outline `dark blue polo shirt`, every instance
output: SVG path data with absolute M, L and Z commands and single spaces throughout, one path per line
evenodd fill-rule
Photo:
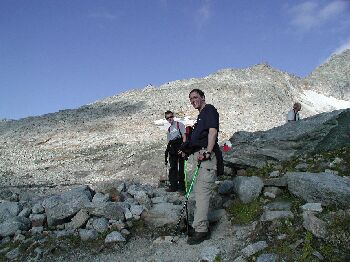
M 210 104 L 206 104 L 205 106 L 200 113 L 197 118 L 197 123 L 196 121 L 195 127 L 191 135 L 190 142 L 190 146 L 193 147 L 207 147 L 208 143 L 208 140 L 209 128 L 216 128 L 219 133 L 219 114 L 214 106 Z

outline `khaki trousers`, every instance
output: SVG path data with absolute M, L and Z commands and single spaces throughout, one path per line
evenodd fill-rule
M 194 187 L 194 193 L 196 205 L 195 204 L 194 220 L 192 225 L 196 232 L 207 232 L 209 227 L 208 215 L 210 199 L 213 194 L 213 189 L 215 185 L 216 177 L 216 171 L 217 167 L 216 158 L 214 153 L 211 154 L 211 160 L 207 160 L 202 162 L 199 169 L 199 173 L 195 182 Z M 195 153 L 194 157 L 195 161 L 200 153 L 201 154 L 206 150 L 202 150 Z

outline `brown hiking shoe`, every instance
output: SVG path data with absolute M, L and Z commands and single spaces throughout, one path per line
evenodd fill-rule
M 190 245 L 195 245 L 200 243 L 206 240 L 210 239 L 210 233 L 209 231 L 207 232 L 194 232 L 194 234 L 192 236 L 188 237 L 187 243 Z

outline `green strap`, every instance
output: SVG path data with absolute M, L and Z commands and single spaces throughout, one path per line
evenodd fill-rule
M 185 196 L 187 200 L 189 196 L 192 191 L 194 184 L 195 181 L 199 173 L 200 162 L 199 162 L 194 173 L 193 177 L 191 181 L 190 187 L 189 188 L 187 192 L 186 190 L 186 194 Z

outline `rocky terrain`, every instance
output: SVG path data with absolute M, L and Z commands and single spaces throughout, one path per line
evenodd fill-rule
M 308 77 L 303 79 L 275 69 L 264 63 L 245 69 L 225 69 L 203 78 L 174 81 L 160 86 L 131 91 L 74 109 L 24 119 L 0 121 L 0 190 L 1 200 L 0 231 L 1 241 L 0 252 L 4 259 L 33 260 L 63 260 L 75 258 L 79 260 L 110 260 L 117 255 L 119 261 L 239 261 L 295 261 L 292 250 L 296 250 L 310 261 L 333 258 L 347 259 L 348 235 L 340 235 L 339 240 L 333 233 L 340 227 L 331 223 L 333 217 L 338 217 L 346 229 L 350 207 L 345 204 L 339 205 L 336 210 L 330 210 L 329 206 L 349 196 L 349 167 L 346 156 L 350 122 L 348 110 L 325 113 L 337 109 L 350 107 L 349 49 L 318 68 Z M 197 113 L 188 102 L 188 92 L 194 88 L 205 90 L 208 103 L 215 104 L 220 114 L 220 142 L 230 139 L 235 149 L 225 155 L 227 177 L 218 182 L 218 195 L 216 202 L 212 239 L 194 247 L 186 246 L 184 236 L 171 244 L 166 236 L 171 235 L 167 227 L 173 228 L 183 199 L 178 194 L 168 195 L 158 185 L 160 176 L 165 175 L 164 156 L 166 128 L 162 125 L 164 111 L 172 109 L 179 118 L 195 119 Z M 302 118 L 312 117 L 296 123 L 285 124 L 285 114 L 296 100 L 302 103 Z M 318 187 L 318 181 L 314 181 L 315 174 L 324 180 L 325 189 L 310 196 L 293 188 L 301 183 L 309 184 L 309 188 Z M 236 206 L 255 214 L 251 219 L 237 222 L 234 216 Z M 319 154 L 333 150 L 344 150 L 328 158 Z M 310 211 L 308 206 L 301 208 L 306 203 L 314 203 Z M 270 257 L 264 260 L 263 250 Z M 317 196 L 330 195 L 326 200 Z M 338 185 L 345 185 L 338 193 Z M 279 204 L 287 199 L 289 204 Z M 178 256 L 184 252 L 186 258 Z M 330 175 L 335 182 L 329 181 Z M 292 234 L 293 228 L 298 235 Z
M 188 92 L 194 88 L 201 88 L 206 92 L 207 102 L 214 104 L 220 113 L 220 142 L 229 139 L 235 131 L 251 131 L 266 130 L 285 123 L 285 114 L 290 108 L 294 101 L 302 101 L 302 118 L 326 111 L 338 109 L 336 103 L 331 104 L 327 101 L 312 101 L 312 97 L 304 95 L 305 80 L 273 68 L 265 64 L 261 64 L 245 69 L 226 69 L 200 79 L 193 79 L 170 82 L 159 87 L 148 87 L 142 90 L 131 91 L 71 110 L 65 110 L 55 113 L 13 121 L 0 122 L 0 183 L 2 187 L 19 186 L 24 188 L 35 187 L 35 191 L 47 189 L 58 189 L 71 185 L 90 184 L 111 179 L 136 180 L 155 185 L 164 171 L 161 166 L 165 144 L 165 132 L 153 123 L 162 118 L 164 111 L 171 109 L 180 117 L 189 117 L 195 120 L 196 114 L 188 100 Z M 339 65 L 349 68 L 348 50 L 345 53 L 332 59 L 322 67 L 338 69 Z M 343 70 L 339 72 L 335 69 L 334 74 L 349 82 L 349 71 Z M 308 89 L 312 87 L 312 81 L 308 79 Z M 344 94 L 350 90 L 341 89 Z
M 350 100 L 349 86 L 350 70 L 350 66 L 348 62 L 346 62 L 350 60 L 350 50 L 345 50 L 341 55 L 335 55 L 331 58 L 329 62 L 322 65 L 309 75 L 305 80 L 306 85 L 310 85 L 315 90 L 321 93 L 329 96 L 333 96 L 339 99 Z

